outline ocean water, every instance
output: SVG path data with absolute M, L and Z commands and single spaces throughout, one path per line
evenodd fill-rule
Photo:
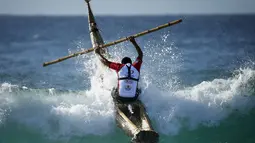
M 255 143 L 255 50 L 255 16 L 251 15 L 199 16 L 147 16 L 125 17 L 103 16 L 95 17 L 105 42 L 110 42 L 122 37 L 140 32 L 179 18 L 183 19 L 182 23 L 148 35 L 138 38 L 137 41 L 144 51 L 144 63 L 141 70 L 141 78 L 140 85 L 143 91 L 140 97 L 145 104 L 155 129 L 160 135 L 160 143 Z M 0 143 L 124 143 L 129 142 L 130 138 L 126 136 L 124 132 L 115 125 L 113 104 L 110 94 L 110 89 L 116 85 L 116 74 L 106 68 L 102 68 L 98 60 L 93 53 L 84 55 L 47 67 L 42 67 L 43 62 L 49 61 L 91 47 L 88 28 L 87 17 L 30 17 L 0 16 Z M 137 55 L 133 47 L 128 41 L 121 44 L 108 48 L 113 61 L 120 61 L 123 56 L 130 56 L 134 60 Z M 100 80 L 99 73 L 104 73 L 104 81 Z

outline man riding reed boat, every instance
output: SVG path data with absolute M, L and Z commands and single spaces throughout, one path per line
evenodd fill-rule
M 138 54 L 138 56 L 134 62 L 128 57 L 124 57 L 121 61 L 121 63 L 112 62 L 106 59 L 100 52 L 100 46 L 95 48 L 95 52 L 98 56 L 101 62 L 106 66 L 113 70 L 115 70 L 118 76 L 118 82 L 117 87 L 112 88 L 112 96 L 115 104 L 116 114 L 116 120 L 119 126 L 129 135 L 133 137 L 132 141 L 136 143 L 154 143 L 158 142 L 158 135 L 153 129 L 150 122 L 149 118 L 146 113 L 144 106 L 138 98 L 141 92 L 138 88 L 138 84 L 140 75 L 140 70 L 142 63 L 143 57 L 143 53 L 141 49 L 132 36 L 128 39 L 134 46 Z
M 113 88 L 112 95 L 115 107 L 115 119 L 117 124 L 125 133 L 131 137 L 133 143 L 157 143 L 159 139 L 159 136 L 157 132 L 155 132 L 153 128 L 149 118 L 146 112 L 145 107 L 142 102 L 138 98 L 142 91 L 138 88 L 138 84 L 140 75 L 140 70 L 142 63 L 143 57 L 143 53 L 138 45 L 135 40 L 135 38 L 142 36 L 179 23 L 183 21 L 181 19 L 167 23 L 151 29 L 135 34 L 131 36 L 122 38 L 118 40 L 105 44 L 98 28 L 93 14 L 90 5 L 90 0 L 84 0 L 87 4 L 88 8 L 88 18 L 91 42 L 93 47 L 80 52 L 74 53 L 64 57 L 48 62 L 43 63 L 43 66 L 48 66 L 68 59 L 74 57 L 94 51 L 99 58 L 102 63 L 111 69 L 116 71 L 118 76 L 118 86 Z M 137 50 L 138 56 L 134 62 L 128 57 L 124 57 L 121 63 L 110 62 L 105 58 L 110 55 L 105 48 L 128 40 L 131 42 Z M 96 70 L 101 72 L 101 69 Z M 100 79 L 103 80 L 103 78 Z
M 138 88 L 138 83 L 140 75 L 140 69 L 142 64 L 143 54 L 142 50 L 140 48 L 133 37 L 131 37 L 130 40 L 133 44 L 137 51 L 138 55 L 138 56 L 133 64 L 132 61 L 129 57 L 124 57 L 121 62 L 122 63 L 117 63 L 108 61 L 100 52 L 100 48 L 96 48 L 95 53 L 99 55 L 100 61 L 106 66 L 113 70 L 115 70 L 118 76 L 118 85 L 117 87 L 113 89 L 113 95 L 114 99 L 118 101 L 123 103 L 135 101 L 137 100 L 139 95 L 140 91 Z

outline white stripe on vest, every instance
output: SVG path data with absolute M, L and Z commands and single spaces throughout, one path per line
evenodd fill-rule
M 139 77 L 139 73 L 137 69 L 129 63 L 127 64 L 121 68 L 119 72 L 118 73 L 119 80 L 118 78 L 119 86 L 119 96 L 123 97 L 132 98 L 136 96 L 136 92 L 138 84 Z M 128 67 L 130 67 L 131 65 L 130 74 L 132 79 L 120 79 L 121 78 L 128 78 Z

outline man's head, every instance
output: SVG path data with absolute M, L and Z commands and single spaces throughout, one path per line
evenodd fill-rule
M 128 57 L 124 57 L 121 62 L 123 64 L 127 64 L 128 63 L 132 64 L 132 60 Z

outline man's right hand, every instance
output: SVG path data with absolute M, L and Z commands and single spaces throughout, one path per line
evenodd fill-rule
M 140 58 L 141 60 L 143 57 L 143 53 L 141 49 L 137 43 L 136 44 L 135 37 L 133 36 L 131 36 L 128 38 L 131 43 L 132 41 L 132 43 L 136 49 L 138 53 L 138 55 Z

